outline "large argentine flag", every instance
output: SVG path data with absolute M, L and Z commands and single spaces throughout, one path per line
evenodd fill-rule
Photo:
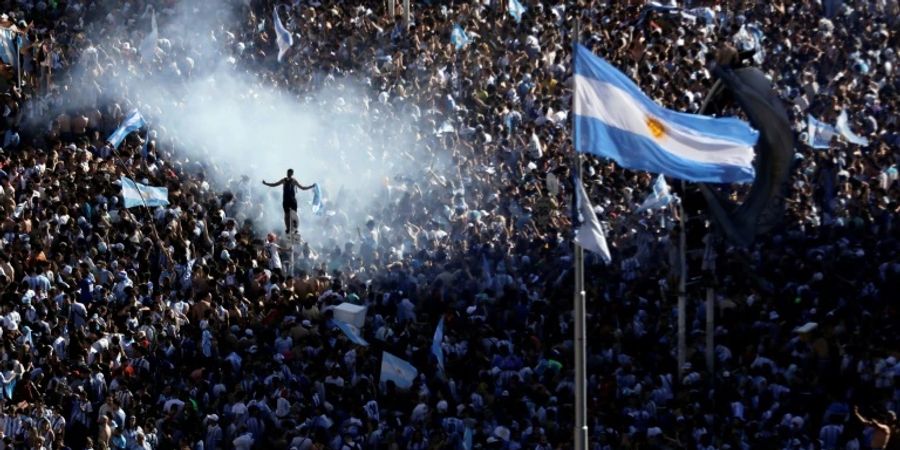
M 149 207 L 165 206 L 169 204 L 167 188 L 150 186 L 138 183 L 127 177 L 121 177 L 122 194 L 125 208 L 130 208 L 145 205 Z
M 118 147 L 128 134 L 141 128 L 145 125 L 145 121 L 141 114 L 136 110 L 132 110 L 129 114 L 116 130 L 108 137 L 107 141 L 112 144 L 114 148 L 118 148 Z
M 575 67 L 574 133 L 576 151 L 589 153 L 612 159 L 626 168 L 664 174 L 674 178 L 697 182 L 728 183 L 752 183 L 755 173 L 752 163 L 754 146 L 759 134 L 743 121 L 733 118 L 717 118 L 676 112 L 664 108 L 653 102 L 629 79 L 604 60 L 594 55 L 585 46 L 577 45 Z

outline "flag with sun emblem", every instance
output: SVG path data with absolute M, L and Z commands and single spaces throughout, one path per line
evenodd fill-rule
M 646 95 L 625 75 L 581 45 L 576 45 L 575 54 L 574 138 L 576 151 L 613 159 L 625 168 L 646 171 L 695 182 L 720 183 L 748 183 L 754 181 L 753 148 L 760 134 L 747 123 L 736 118 L 721 118 L 683 113 L 667 109 L 657 104 Z

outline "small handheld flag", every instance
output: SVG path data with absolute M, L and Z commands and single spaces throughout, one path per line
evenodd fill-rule
M 444 333 L 444 319 L 445 318 L 441 317 L 434 334 L 431 349 L 437 360 L 440 370 L 444 372 L 444 357 L 443 353 L 442 344 Z
M 468 36 L 462 27 L 458 24 L 454 24 L 451 34 L 450 39 L 456 50 L 460 50 L 469 44 L 470 40 Z
M 845 109 L 842 111 L 837 120 L 835 128 L 845 140 L 851 143 L 865 147 L 869 145 L 868 139 L 855 134 L 850 128 L 848 122 L 848 116 Z
M 833 137 L 837 134 L 837 130 L 832 126 L 816 119 L 811 115 L 807 115 L 807 138 L 806 143 L 811 147 L 815 149 L 825 149 L 829 148 L 830 143 Z
M 522 5 L 519 0 L 508 0 L 508 11 L 511 17 L 513 17 L 516 22 L 520 24 L 523 15 L 527 8 Z
M 145 125 L 145 121 L 141 114 L 136 110 L 132 110 L 129 114 L 116 130 L 106 139 L 114 148 L 118 148 L 118 147 L 128 134 L 141 128 Z
M 324 212 L 324 205 L 322 201 L 322 195 L 321 190 L 318 184 L 314 184 L 313 193 L 314 194 L 313 199 L 311 203 L 312 207 L 312 210 L 315 215 L 322 215 Z
M 382 358 L 380 382 L 385 383 L 392 380 L 398 388 L 404 389 L 408 389 L 412 386 L 415 379 L 418 375 L 417 369 L 408 362 L 390 353 L 385 351 Z
M 342 321 L 334 319 L 334 324 L 347 336 L 349 340 L 355 344 L 362 346 L 369 346 L 368 342 L 363 338 L 361 336 L 356 328 L 352 325 Z
M 652 193 L 637 210 L 638 213 L 648 209 L 657 209 L 669 205 L 676 197 L 670 193 L 670 189 L 664 177 L 661 173 L 654 183 Z
M 274 17 L 274 24 L 276 36 L 276 42 L 278 49 L 277 61 L 280 62 L 288 50 L 293 44 L 293 38 L 290 32 L 287 31 L 282 22 L 278 14 L 278 7 L 276 6 L 273 13 Z

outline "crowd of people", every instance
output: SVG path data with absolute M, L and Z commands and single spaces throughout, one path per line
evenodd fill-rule
M 676 367 L 677 237 L 681 227 L 704 229 L 702 211 L 635 211 L 650 190 L 653 175 L 624 170 L 609 160 L 585 158 L 583 182 L 607 230 L 613 264 L 587 256 L 589 440 L 591 449 L 896 449 L 900 388 L 898 228 L 893 221 L 898 211 L 898 7 L 896 1 L 729 2 L 699 14 L 649 13 L 638 2 L 528 1 L 520 23 L 508 14 L 506 2 L 414 2 L 410 25 L 386 16 L 382 2 L 296 1 L 278 8 L 296 43 L 279 63 L 270 0 L 227 3 L 237 17 L 223 14 L 210 34 L 223 45 L 221 58 L 302 99 L 324 86 L 366 84 L 372 107 L 363 112 L 417 130 L 416 152 L 452 162 L 442 169 L 392 174 L 375 204 L 332 199 L 332 215 L 303 219 L 300 236 L 319 233 L 335 239 L 293 243 L 279 230 L 261 229 L 265 215 L 281 215 L 250 204 L 249 186 L 262 190 L 259 173 L 211 187 L 215 164 L 198 171 L 180 162 L 177 136 L 134 133 L 116 150 L 104 141 L 134 105 L 130 92 L 99 92 L 93 104 L 66 105 L 69 92 L 101 91 L 102 80 L 137 71 L 162 72 L 176 79 L 202 72 L 188 52 L 193 36 L 162 36 L 151 58 L 138 52 L 147 30 L 118 34 L 154 9 L 162 26 L 182 8 L 173 0 L 0 2 L 10 21 L 26 31 L 22 86 L 7 69 L 0 161 L 0 288 L 2 292 L 0 449 L 286 449 L 567 448 L 572 445 L 574 420 L 571 207 L 571 44 L 576 38 L 627 74 L 660 105 L 696 113 L 713 83 L 711 50 L 735 41 L 745 25 L 762 31 L 754 63 L 770 76 L 795 125 L 798 139 L 782 225 L 744 249 L 719 240 L 714 274 L 688 284 L 688 364 Z M 851 129 L 871 142 L 865 147 L 834 139 L 827 150 L 805 144 L 808 114 L 831 124 L 843 109 L 849 113 Z M 169 207 L 121 209 L 120 175 L 169 189 Z M 379 382 L 383 351 L 401 357 L 419 370 L 411 388 Z M 344 302 L 368 307 L 360 346 L 336 325 L 334 309 Z M 707 371 L 704 360 L 706 287 L 715 294 L 715 371 Z M 433 354 L 431 338 L 443 318 L 443 370 Z M 449 39 L 454 24 L 462 26 L 471 41 L 458 49 Z M 691 251 L 688 267 L 698 276 L 703 254 Z M 77 77 L 75 67 L 87 58 L 91 69 Z M 351 208 L 369 214 L 357 228 Z M 296 262 L 289 265 L 290 246 L 296 245 Z

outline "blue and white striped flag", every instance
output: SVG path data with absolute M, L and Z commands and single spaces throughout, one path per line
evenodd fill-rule
M 367 346 L 370 344 L 363 338 L 362 338 L 355 326 L 339 320 L 334 319 L 334 324 L 347 336 L 349 340 L 355 344 L 363 346 Z
M 814 149 L 828 149 L 832 139 L 837 133 L 834 127 L 816 119 L 811 115 L 807 115 L 807 136 L 806 143 Z
M 513 19 L 518 23 L 520 23 L 523 15 L 527 8 L 521 4 L 519 0 L 508 0 L 508 12 Z
M 0 59 L 4 63 L 16 67 L 18 58 L 16 52 L 17 33 L 12 28 L 0 28 Z
M 126 177 L 121 177 L 122 195 L 125 208 L 130 208 L 145 205 L 149 207 L 165 206 L 169 204 L 168 197 L 168 188 L 150 186 L 138 183 Z
M 280 63 L 284 55 L 293 44 L 293 38 L 291 34 L 284 26 L 278 14 L 278 5 L 274 9 L 274 24 L 278 49 L 277 61 Z
M 324 205 L 322 201 L 322 195 L 321 190 L 317 182 L 313 188 L 313 192 L 314 196 L 311 203 L 312 207 L 312 210 L 315 215 L 320 215 L 324 214 Z
M 675 196 L 670 193 L 670 189 L 667 183 L 666 183 L 664 175 L 660 174 L 654 183 L 652 193 L 642 204 L 637 210 L 638 213 L 648 209 L 654 209 L 661 208 L 670 204 L 675 200 Z
M 469 44 L 470 40 L 464 29 L 458 24 L 454 24 L 452 30 L 450 38 L 451 42 L 454 46 L 456 50 L 460 50 Z
M 441 317 L 434 334 L 431 349 L 437 360 L 439 368 L 443 373 L 444 369 L 444 356 L 442 347 L 442 343 L 444 335 L 444 319 L 445 318 Z
M 418 375 L 417 369 L 408 362 L 384 350 L 382 360 L 380 382 L 385 383 L 392 380 L 398 388 L 404 389 L 408 389 L 412 386 L 415 379 Z
M 140 112 L 135 109 L 130 112 L 129 114 L 116 130 L 106 139 L 115 148 L 117 148 L 129 133 L 139 130 L 145 125 L 145 121 Z
M 869 145 L 869 140 L 856 134 L 849 128 L 848 116 L 845 110 L 842 111 L 837 120 L 835 128 L 840 135 L 849 142 L 857 145 L 865 147 Z
M 666 109 L 652 101 L 625 75 L 581 45 L 577 45 L 575 56 L 574 138 L 576 151 L 613 159 L 625 168 L 664 174 L 674 178 L 697 182 L 718 183 L 748 183 L 754 179 L 755 171 L 752 163 L 754 156 L 753 148 L 760 134 L 749 125 L 737 118 L 720 118 L 682 113 Z

